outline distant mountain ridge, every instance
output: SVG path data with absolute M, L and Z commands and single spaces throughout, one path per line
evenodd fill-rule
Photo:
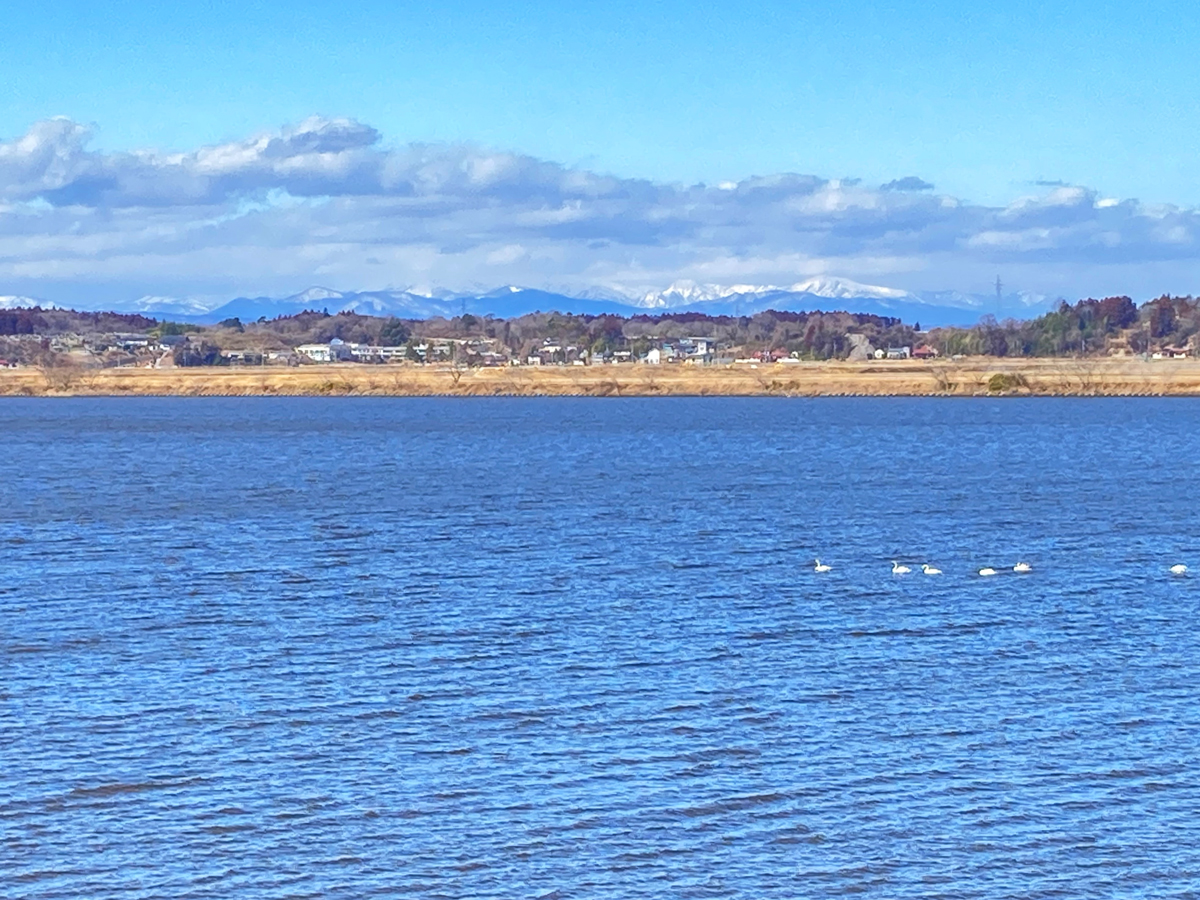
M 894 317 L 928 327 L 973 324 L 982 316 L 1029 318 L 1049 309 L 1048 297 L 1018 293 L 998 298 L 993 295 L 965 294 L 951 291 L 915 293 L 838 278 L 820 277 L 786 286 L 741 284 L 723 285 L 678 281 L 664 289 L 632 296 L 603 286 L 570 294 L 508 285 L 484 293 L 418 290 L 343 291 L 317 286 L 287 297 L 239 297 L 215 307 L 169 297 L 147 296 L 122 304 L 105 305 L 105 309 L 204 324 L 236 317 L 244 321 L 290 315 L 309 310 L 421 319 L 458 316 L 464 311 L 474 315 L 510 318 L 538 311 L 576 314 L 653 315 L 693 311 L 713 316 L 749 315 L 769 309 L 800 312 L 840 310 Z M 35 298 L 0 296 L 0 309 L 40 304 Z
M 56 304 L 24 296 L 8 295 L 0 295 L 0 310 L 7 310 L 27 308 L 38 306 L 44 309 L 54 309 L 59 308 Z

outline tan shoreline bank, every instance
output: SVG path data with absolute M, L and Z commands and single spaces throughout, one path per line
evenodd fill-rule
M 979 395 L 1116 396 L 1200 395 L 1200 360 L 1083 359 L 1022 360 L 973 358 L 959 361 L 896 361 L 739 365 L 727 367 L 657 366 L 650 365 L 495 368 L 453 370 L 447 367 L 340 365 L 291 368 L 47 369 L 0 369 L 0 395 L 11 396 L 608 396 L 969 396 Z

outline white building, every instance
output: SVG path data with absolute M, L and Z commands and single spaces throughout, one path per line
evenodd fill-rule
M 373 360 L 398 361 L 406 358 L 407 350 L 406 346 L 378 346 L 344 342 L 336 337 L 327 344 L 305 344 L 295 348 L 295 352 L 317 363 L 328 363 L 346 360 Z
M 352 354 L 351 346 L 339 339 L 334 338 L 327 344 L 311 344 L 301 345 L 295 348 L 297 353 L 307 357 L 315 362 L 322 363 L 334 362 L 351 358 Z
M 406 359 L 407 351 L 406 346 L 380 346 L 356 344 L 348 344 L 351 354 L 355 359 L 364 360 L 400 361 Z
M 321 363 L 327 363 L 333 360 L 331 349 L 328 344 L 306 344 L 295 347 L 296 353 L 308 358 L 314 362 Z

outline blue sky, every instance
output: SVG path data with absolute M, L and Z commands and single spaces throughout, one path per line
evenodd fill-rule
M 170 4 L 8 4 L 0 43 L 0 142 L 13 146 L 38 123 L 59 115 L 89 128 L 85 152 L 102 155 L 149 148 L 165 156 L 287 131 L 313 116 L 361 122 L 378 132 L 374 153 L 401 153 L 413 142 L 520 154 L 588 173 L 682 187 L 793 173 L 879 185 L 915 175 L 958 203 L 999 210 L 1055 190 L 1054 181 L 1089 191 L 1093 205 L 1113 199 L 1189 209 L 1200 203 L 1200 156 L 1193 149 L 1200 122 L 1200 67 L 1194 62 L 1200 19 L 1185 3 L 995 2 L 980 10 L 943 2 L 728 2 L 710 7 L 679 2 L 529 3 L 298 2 Z M 933 276 L 915 278 L 912 259 L 895 269 L 840 260 L 841 274 L 911 286 L 968 289 L 1004 260 L 963 258 L 940 285 Z M 1167 267 L 1158 253 L 1139 273 L 1127 268 L 1112 286 L 1187 291 L 1194 263 L 1180 258 L 1177 230 Z M 1094 289 L 1062 260 L 1048 260 L 1040 279 L 1032 256 L 1019 274 L 1032 290 Z M 0 290 L 38 288 L 40 278 L 11 265 L 0 246 Z M 495 272 L 565 283 L 587 274 L 578 266 Z M 441 275 L 394 264 L 386 276 L 393 285 Z M 27 188 L 12 188 L 26 227 L 37 210 Z M 257 182 L 236 203 L 256 203 L 281 184 Z M 742 235 L 723 250 L 736 256 L 751 237 Z M 749 267 L 745 277 L 789 275 Z M 265 278 L 244 278 L 271 290 L 284 287 Z M 195 293 L 234 287 L 198 284 Z
M 715 181 L 788 171 L 879 180 L 915 173 L 954 194 L 982 202 L 1004 202 L 1036 180 L 1062 180 L 1148 201 L 1200 203 L 1200 156 L 1192 148 L 1200 127 L 1200 19 L 1191 3 L 1074 3 L 971 3 L 731 2 L 708 5 L 676 2 L 526 3 L 469 2 L 405 3 L 301 1 L 191 4 L 97 3 L 7 4 L 0 134 L 11 136 L 50 114 L 98 124 L 97 146 L 114 149 L 195 147 L 319 114 L 368 120 L 392 141 L 471 141 L 622 175 L 660 180 Z

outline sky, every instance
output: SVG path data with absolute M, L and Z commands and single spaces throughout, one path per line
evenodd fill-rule
M 985 291 L 996 276 L 1031 291 L 1062 294 L 1193 292 L 1197 289 L 1200 103 L 1200 17 L 1181 2 L 994 2 L 979 10 L 945 2 L 727 2 L 709 7 L 679 2 L 511 3 L 251 2 L 6 4 L 0 51 L 0 292 L 60 298 L 165 293 L 180 296 L 289 292 L 317 282 L 348 290 L 435 284 L 456 289 L 510 283 L 578 290 L 594 286 L 629 292 L 689 279 L 786 283 L 821 273 L 914 290 Z M 421 185 L 397 185 L 425 165 Z

